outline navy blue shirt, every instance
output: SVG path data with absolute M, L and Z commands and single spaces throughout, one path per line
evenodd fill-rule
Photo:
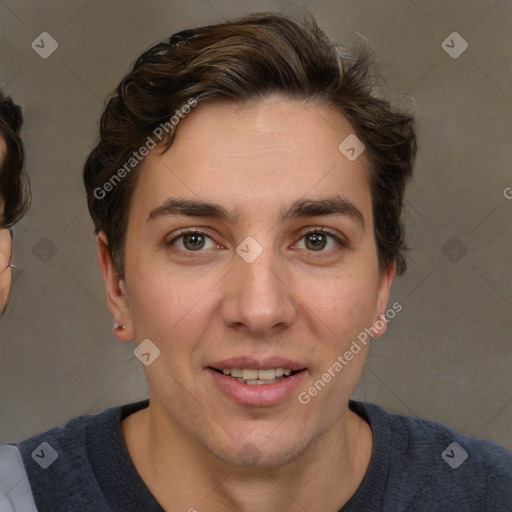
M 492 443 L 467 437 L 437 423 L 390 413 L 373 404 L 351 401 L 350 408 L 371 425 L 374 436 L 374 448 L 369 468 L 358 490 L 340 512 L 452 512 L 512 512 L 512 452 Z M 28 478 L 26 488 L 30 489 L 38 512 L 164 512 L 162 508 L 149 491 L 135 469 L 124 443 L 121 430 L 121 421 L 129 415 L 148 406 L 149 400 L 108 409 L 100 414 L 84 416 L 71 420 L 66 426 L 55 428 L 14 445 L 3 445 L 17 451 Z M 15 492 L 0 486 L 0 511 L 2 511 L 2 495 L 6 503 L 15 504 Z M 6 510 L 17 512 L 27 512 L 35 510 L 27 506 L 18 508 L 14 505 Z M 0 475 L 2 472 L 2 452 L 0 448 Z M 23 488 L 18 484 L 18 493 Z

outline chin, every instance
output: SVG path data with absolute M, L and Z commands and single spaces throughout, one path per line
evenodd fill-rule
M 262 433 L 257 439 L 254 435 L 241 439 L 236 439 L 230 438 L 227 445 L 213 447 L 209 447 L 209 451 L 217 458 L 229 465 L 250 469 L 270 469 L 280 467 L 292 462 L 299 457 L 315 442 L 316 438 L 307 439 L 303 437 L 303 432 L 301 438 L 292 439 L 289 432 L 281 438 L 277 438 L 271 441 L 266 433 Z

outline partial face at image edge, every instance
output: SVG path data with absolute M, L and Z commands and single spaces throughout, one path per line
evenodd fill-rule
M 4 199 L 0 196 L 0 317 L 4 314 L 7 308 L 10 296 L 12 285 L 12 268 L 10 267 L 12 252 L 12 231 L 8 229 L 3 228 L 4 222 Z M 0 172 L 4 172 L 3 167 L 4 160 L 6 149 L 6 145 L 2 136 L 0 134 Z

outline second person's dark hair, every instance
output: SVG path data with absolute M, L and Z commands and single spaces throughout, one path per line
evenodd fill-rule
M 0 167 L 0 198 L 4 201 L 3 222 L 0 222 L 0 227 L 9 227 L 19 220 L 26 212 L 30 204 L 31 195 L 28 177 L 24 171 L 25 163 L 25 152 L 20 133 L 23 122 L 23 117 L 21 107 L 13 102 L 12 98 L 0 91 L 0 136 L 6 144 L 5 154 Z M 0 219 L 3 217 L 0 211 Z

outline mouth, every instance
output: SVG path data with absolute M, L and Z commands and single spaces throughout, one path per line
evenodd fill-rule
M 247 368 L 242 369 L 236 368 L 226 368 L 221 370 L 216 368 L 210 367 L 210 369 L 222 375 L 233 378 L 240 383 L 252 386 L 267 385 L 278 383 L 283 381 L 292 376 L 306 370 L 292 370 L 288 368 L 251 369 Z
M 264 407 L 275 406 L 288 400 L 304 386 L 308 377 L 309 370 L 304 363 L 278 357 L 271 357 L 261 360 L 257 360 L 251 357 L 238 357 L 209 364 L 205 369 L 212 380 L 212 390 L 220 391 L 220 395 L 239 405 L 257 407 Z

